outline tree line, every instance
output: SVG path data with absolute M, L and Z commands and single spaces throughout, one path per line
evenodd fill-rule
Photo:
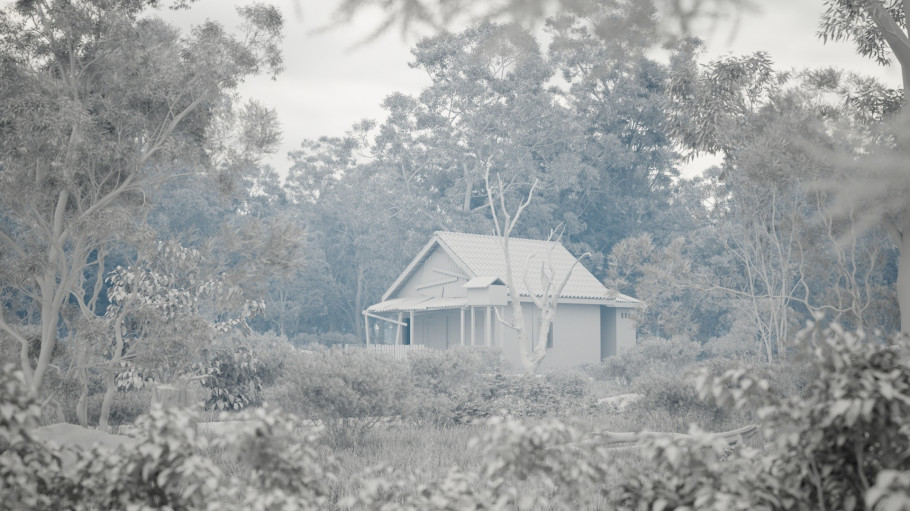
M 639 320 L 640 335 L 682 336 L 757 349 L 769 361 L 785 355 L 784 342 L 804 320 L 819 314 L 868 332 L 908 330 L 906 249 L 906 94 L 865 77 L 834 69 L 780 71 L 763 52 L 700 63 L 700 43 L 685 30 L 669 33 L 656 15 L 663 3 L 621 1 L 575 2 L 544 22 L 546 46 L 521 22 L 485 19 L 458 33 L 440 32 L 415 44 L 411 66 L 432 80 L 418 95 L 391 93 L 383 102 L 386 118 L 356 123 L 345 136 L 302 141 L 285 176 L 261 163 L 261 156 L 275 148 L 279 133 L 272 110 L 237 98 L 236 87 L 250 75 L 280 73 L 282 14 L 270 6 L 240 8 L 244 33 L 233 34 L 210 21 L 183 34 L 152 15 L 159 1 L 22 1 L 0 10 L 0 290 L 3 355 L 16 359 L 35 393 L 50 377 L 80 380 L 85 394 L 100 381 L 108 393 L 125 384 L 123 374 L 162 381 L 192 377 L 192 365 L 228 331 L 272 331 L 294 340 L 362 340 L 362 315 L 436 230 L 492 232 L 486 176 L 496 176 L 511 209 L 536 188 L 512 235 L 542 239 L 558 227 L 570 252 L 592 254 L 582 262 L 611 287 L 645 301 Z M 854 40 L 860 53 L 884 62 L 894 55 L 904 70 L 910 69 L 906 19 L 895 3 L 828 1 L 820 31 L 825 38 Z M 720 154 L 723 162 L 695 179 L 680 176 L 682 163 L 702 153 Z M 52 363 L 61 348 L 69 352 L 66 367 Z

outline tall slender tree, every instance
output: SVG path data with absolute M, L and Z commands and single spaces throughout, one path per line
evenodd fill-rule
M 211 168 L 218 116 L 240 82 L 249 76 L 265 71 L 276 73 L 282 67 L 278 48 L 283 18 L 275 8 L 260 5 L 239 10 L 246 29 L 242 36 L 231 35 L 216 23 L 208 22 L 183 35 L 150 12 L 161 3 L 155 0 L 34 0 L 17 2 L 0 10 L 0 227 L 0 267 L 4 267 L 0 329 L 21 342 L 21 364 L 33 391 L 38 392 L 48 369 L 65 309 L 74 302 L 82 314 L 91 315 L 84 293 L 85 270 L 101 264 L 96 254 L 118 234 L 129 230 L 134 214 L 146 207 L 148 189 L 175 174 Z M 27 356 L 29 340 L 23 329 L 30 321 L 40 325 L 40 353 L 33 367 Z M 186 7 L 189 2 L 179 0 L 174 7 Z M 26 309 L 8 307 L 15 300 Z M 216 166 L 223 170 L 231 166 L 222 161 Z

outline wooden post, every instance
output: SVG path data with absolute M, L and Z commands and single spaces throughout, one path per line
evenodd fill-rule
M 396 338 L 395 344 L 400 346 L 402 339 L 402 327 L 401 323 L 403 322 L 403 312 L 399 312 L 398 314 L 398 318 L 399 324 L 397 325 Z
M 465 346 L 465 310 L 463 306 L 460 310 L 460 342 L 461 346 Z
M 499 339 L 501 349 L 504 346 L 505 335 L 505 328 L 502 322 L 497 322 L 497 339 Z M 499 315 L 504 318 L 505 316 L 504 307 L 500 307 Z
M 471 346 L 476 346 L 476 326 L 475 311 L 475 307 L 471 305 Z
M 492 347 L 492 324 L 491 307 L 487 305 L 486 310 L 485 324 L 486 342 L 486 347 Z
M 371 341 L 370 340 L 370 327 L 369 316 L 364 315 L 364 320 L 365 324 L 366 342 L 366 346 L 370 346 Z
M 409 313 L 409 341 L 410 345 L 415 345 L 416 331 L 415 315 L 412 309 Z

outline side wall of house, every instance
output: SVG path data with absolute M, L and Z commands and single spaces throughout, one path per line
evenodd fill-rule
M 617 354 L 617 330 L 616 326 L 617 312 L 615 307 L 600 306 L 601 324 L 600 353 L 601 360 L 609 356 L 613 356 Z
M 564 304 L 558 306 L 554 323 L 553 340 L 553 345 L 541 365 L 541 369 L 575 367 L 585 364 L 598 363 L 600 359 L 600 305 Z
M 617 353 L 622 353 L 635 345 L 637 340 L 637 328 L 634 318 L 634 308 L 616 308 L 616 325 Z
M 573 367 L 585 364 L 600 362 L 600 328 L 601 324 L 600 309 L 599 305 L 563 304 L 558 307 L 553 327 L 553 347 L 549 349 L 540 369 Z M 500 334 L 501 346 L 505 359 L 517 369 L 521 369 L 521 362 L 516 331 L 498 325 Z M 522 312 L 524 316 L 529 345 L 537 337 L 540 326 L 540 313 L 531 303 L 523 303 Z M 506 306 L 503 311 L 503 317 L 511 322 L 512 314 L 511 306 Z
M 597 363 L 604 357 L 623 352 L 636 343 L 636 329 L 632 315 L 633 309 L 605 307 L 581 304 L 564 304 L 559 306 L 553 328 L 553 344 L 541 365 L 541 369 L 567 368 L 592 363 Z M 447 349 L 461 344 L 461 333 L 464 328 L 464 344 L 468 346 L 472 344 L 470 308 L 466 308 L 464 318 L 464 326 L 460 326 L 461 312 L 457 309 L 416 313 L 410 342 L 436 349 Z M 491 314 L 492 347 L 501 349 L 507 362 L 516 369 L 522 369 L 516 332 L 504 326 Z M 540 314 L 531 303 L 522 303 L 529 344 L 538 334 Z M 482 346 L 486 345 L 486 309 L 478 306 L 475 311 L 474 344 Z M 511 322 L 512 312 L 510 306 L 501 308 L 502 317 Z

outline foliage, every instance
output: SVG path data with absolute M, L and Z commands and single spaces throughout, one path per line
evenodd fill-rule
M 298 432 L 295 419 L 259 410 L 234 431 L 208 442 L 194 434 L 188 417 L 177 411 L 152 410 L 134 447 L 79 455 L 71 477 L 61 470 L 59 460 L 30 434 L 40 412 L 21 378 L 11 371 L 3 372 L 2 448 L 0 455 L 6 502 L 27 502 L 39 508 L 69 502 L 77 509 L 137 506 L 169 506 L 173 509 L 220 507 L 225 509 L 310 508 L 336 505 L 377 509 L 527 509 L 550 508 L 689 509 L 903 509 L 908 491 L 910 432 L 904 421 L 910 412 L 910 365 L 891 347 L 833 327 L 825 329 L 814 325 L 800 335 L 813 376 L 802 393 L 783 393 L 774 390 L 766 370 L 742 367 L 705 370 L 699 378 L 699 393 L 719 405 L 737 409 L 753 409 L 763 419 L 764 439 L 759 448 L 726 442 L 693 426 L 688 436 L 642 434 L 640 463 L 617 464 L 617 450 L 605 448 L 594 438 L 554 419 L 524 423 L 512 418 L 492 418 L 472 446 L 483 452 L 478 467 L 454 467 L 445 476 L 428 479 L 386 468 L 367 469 L 357 476 L 352 495 L 333 494 L 337 465 L 315 450 L 316 437 Z M 217 451 L 240 462 L 242 472 L 226 475 L 197 453 Z M 905 350 L 909 343 L 901 337 L 897 342 Z M 570 376 L 562 386 L 574 389 Z
M 414 390 L 410 397 L 416 405 L 413 409 L 413 419 L 420 421 L 427 420 L 438 425 L 446 425 L 463 420 L 463 404 L 465 400 L 476 397 L 479 388 L 483 383 L 485 375 L 502 371 L 502 364 L 499 353 L 492 350 L 460 347 L 448 350 L 423 350 L 408 357 L 410 382 Z
M 255 510 L 276 509 L 311 509 L 324 507 L 329 488 L 334 478 L 334 462 L 314 450 L 316 439 L 313 435 L 298 435 L 294 417 L 260 409 L 247 417 L 246 427 L 226 432 L 223 436 L 209 440 L 197 435 L 194 416 L 182 410 L 154 408 L 140 420 L 137 438 L 128 445 L 113 449 L 97 446 L 89 450 L 74 446 L 57 453 L 34 436 L 40 411 L 20 372 L 7 365 L 0 376 L 3 391 L 0 403 L 0 486 L 4 496 L 0 509 L 162 509 L 185 510 L 202 509 Z M 224 474 L 201 453 L 216 450 L 243 461 L 247 470 L 243 478 Z M 68 459 L 66 468 L 61 460 L 61 453 Z
M 216 349 L 204 365 L 199 367 L 203 379 L 201 385 L 210 391 L 210 395 L 206 400 L 204 406 L 206 410 L 212 409 L 219 410 L 236 410 L 261 405 L 262 377 L 267 369 L 252 350 L 244 346 L 237 346 L 232 349 Z
M 373 426 L 387 418 L 409 413 L 412 402 L 409 398 L 408 371 L 406 362 L 378 356 L 362 349 L 320 349 L 311 351 L 299 352 L 287 362 L 282 384 L 270 390 L 268 397 L 284 409 L 307 419 L 320 421 L 325 425 L 328 438 L 337 445 L 355 445 Z
M 524 2 L 501 0 L 482 2 L 475 0 L 387 0 L 381 3 L 387 13 L 367 40 L 371 40 L 397 26 L 404 35 L 418 27 L 426 26 L 438 30 L 467 22 L 492 19 L 515 20 L 532 26 L 549 11 L 568 12 L 581 16 L 587 15 L 592 3 L 599 5 L 604 4 L 613 9 L 624 7 L 625 1 L 607 1 L 591 2 L 576 0 L 531 0 Z M 680 35 L 687 35 L 704 20 L 714 20 L 729 18 L 739 19 L 740 14 L 755 5 L 749 0 L 708 0 L 691 5 L 665 0 L 656 0 L 636 3 L 641 5 L 639 23 L 655 24 L 654 11 L 660 11 L 663 24 L 663 36 L 674 37 Z M 350 22 L 361 12 L 378 3 L 372 0 L 352 0 L 339 5 L 334 12 L 335 23 Z M 601 38 L 615 37 L 619 38 L 628 37 L 624 31 L 617 33 L 610 28 L 621 30 L 623 26 L 614 27 L 608 23 L 601 22 L 594 27 Z
M 684 337 L 678 336 L 668 339 L 653 337 L 640 339 L 636 344 L 625 351 L 615 356 L 605 358 L 599 366 L 588 367 L 593 376 L 600 380 L 616 380 L 624 384 L 629 384 L 641 378 L 648 378 L 657 373 L 675 373 L 693 365 L 702 353 L 702 346 Z
M 695 387 L 694 367 L 674 371 L 653 371 L 638 379 L 631 387 L 632 392 L 641 396 L 628 409 L 630 413 L 642 418 L 654 414 L 666 413 L 673 417 L 685 418 L 682 423 L 695 423 L 705 428 L 712 428 L 723 423 L 726 410 L 711 403 L 706 403 L 699 395 Z
M 589 390 L 588 377 L 580 373 L 566 372 L 554 372 L 538 376 L 503 372 L 485 375 L 474 386 L 466 388 L 455 396 L 455 405 L 450 419 L 456 423 L 468 423 L 487 418 L 506 415 L 518 418 L 531 418 L 561 416 L 571 410 L 586 406 Z
M 35 390 L 41 390 L 61 325 L 76 317 L 96 318 L 106 253 L 119 241 L 130 242 L 149 234 L 139 227 L 153 189 L 179 172 L 207 170 L 215 175 L 230 174 L 239 157 L 245 161 L 274 142 L 272 136 L 231 146 L 249 149 L 242 154 L 218 150 L 218 123 L 240 123 L 239 129 L 248 135 L 272 132 L 270 116 L 259 110 L 232 120 L 226 116 L 236 88 L 244 79 L 270 69 L 275 74 L 282 66 L 277 48 L 283 20 L 275 7 L 260 5 L 239 10 L 247 33 L 236 37 L 210 21 L 183 34 L 151 14 L 161 3 L 155 0 L 103 3 L 80 1 L 17 2 L 0 8 L 0 158 L 4 169 L 0 176 L 0 233 L 4 311 L 15 302 L 15 314 L 0 315 L 0 327 L 26 345 L 20 329 L 29 323 L 41 325 L 41 351 L 34 367 L 23 357 L 21 367 Z
M 623 504 L 635 508 L 688 506 L 703 509 L 858 509 L 868 505 L 898 502 L 903 491 L 901 483 L 910 467 L 910 433 L 903 419 L 910 411 L 910 365 L 891 347 L 842 330 L 836 325 L 826 329 L 813 325 L 800 334 L 800 341 L 807 349 L 810 363 L 817 372 L 803 393 L 783 394 L 770 392 L 770 381 L 745 368 L 730 369 L 718 378 L 702 373 L 698 392 L 721 406 L 737 408 L 753 407 L 763 420 L 766 442 L 762 451 L 743 448 L 731 451 L 698 432 L 686 439 L 655 438 L 644 447 L 651 455 L 651 462 L 622 484 Z M 906 339 L 898 338 L 899 347 L 906 349 Z M 654 477 L 655 472 L 666 476 Z
M 165 410 L 155 407 L 138 422 L 142 432 L 135 445 L 114 451 L 98 446 L 90 452 L 81 454 L 73 469 L 73 481 L 81 481 L 79 500 L 86 509 L 93 505 L 103 509 L 111 509 L 137 507 L 144 508 L 197 509 L 205 507 L 217 489 L 219 472 L 214 466 L 196 452 L 197 440 L 192 417 L 175 408 Z
M 39 401 L 26 390 L 27 384 L 22 374 L 9 364 L 4 364 L 0 370 L 0 492 L 3 496 L 0 509 L 24 509 L 49 510 L 64 507 L 71 501 L 57 496 L 56 492 L 62 485 L 61 458 L 39 441 L 35 434 L 41 414 Z M 67 495 L 65 490 L 60 492 L 60 497 Z
M 330 489 L 336 478 L 334 459 L 317 453 L 318 433 L 299 434 L 297 418 L 258 408 L 245 417 L 253 426 L 230 432 L 214 440 L 211 447 L 233 457 L 245 467 L 246 472 L 241 479 L 235 477 L 227 488 L 222 487 L 223 505 L 235 510 L 308 509 L 325 508 Z
M 372 509 L 394 510 L 505 509 L 531 509 L 548 508 L 569 509 L 594 508 L 603 504 L 605 491 L 603 482 L 610 469 L 601 450 L 580 445 L 581 435 L 577 430 L 553 419 L 530 427 L 512 418 L 495 418 L 488 421 L 489 431 L 473 443 L 484 448 L 483 464 L 477 471 L 465 471 L 454 467 L 444 478 L 426 483 L 417 483 L 413 477 L 381 468 L 365 475 L 360 494 L 341 502 L 346 505 L 357 505 Z

